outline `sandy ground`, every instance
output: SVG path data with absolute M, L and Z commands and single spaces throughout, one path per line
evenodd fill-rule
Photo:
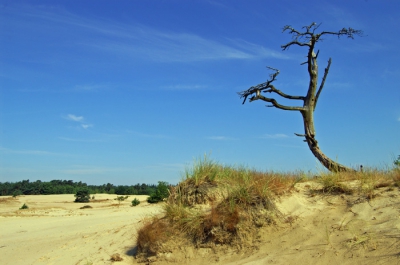
M 160 205 L 149 205 L 146 201 L 147 196 L 132 196 L 119 205 L 115 195 L 98 194 L 94 195 L 97 202 L 85 203 L 74 203 L 74 195 L 42 195 L 20 196 L 16 198 L 6 197 L 0 197 L 0 265 L 37 264 L 111 264 L 110 257 L 116 252 L 124 259 L 117 264 L 131 264 L 135 261 L 133 257 L 136 231 L 144 217 L 158 214 L 161 210 Z M 135 197 L 142 201 L 140 205 L 133 207 L 129 206 Z M 18 210 L 25 202 L 30 209 Z M 92 209 L 79 209 L 85 205 L 91 205 Z
M 278 227 L 265 228 L 259 239 L 257 246 L 239 251 L 220 251 L 216 249 L 202 249 L 190 252 L 190 259 L 174 257 L 172 252 L 170 260 L 157 261 L 153 264 L 222 264 L 226 265 L 289 264 L 400 264 L 400 193 L 398 188 L 381 188 L 375 191 L 377 197 L 368 201 L 354 195 L 343 195 L 327 196 L 322 194 L 311 196 L 309 191 L 314 182 L 296 184 L 296 191 L 289 195 L 281 197 L 277 203 L 278 208 L 291 220 L 293 224 L 283 224 Z M 83 204 L 73 203 L 74 195 L 67 195 L 0 197 L 0 264 L 111 264 L 110 256 L 117 252 L 124 260 L 114 264 L 137 264 L 133 256 L 135 252 L 135 236 L 143 218 L 161 213 L 161 205 L 150 205 L 145 202 L 147 196 L 131 196 L 119 206 L 115 195 L 96 194 L 96 202 L 87 203 L 94 208 L 88 209 L 79 209 Z M 138 197 L 142 202 L 139 206 L 131 207 L 130 202 L 134 197 Z M 18 210 L 24 202 L 30 207 L 26 210 Z

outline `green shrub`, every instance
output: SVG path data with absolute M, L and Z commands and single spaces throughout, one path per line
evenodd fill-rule
M 128 198 L 130 196 L 116 196 L 118 197 L 113 200 L 118 200 L 120 206 L 120 203 Z
M 136 198 L 134 198 L 134 200 L 132 200 L 131 204 L 132 202 L 132 206 L 136 206 L 140 204 L 140 201 Z
M 84 202 L 88 202 L 90 201 L 90 197 L 89 190 L 87 189 L 81 189 L 83 190 L 78 190 L 76 194 L 74 196 L 76 197 L 75 202 L 84 203 Z
M 21 190 L 17 190 L 13 191 L 13 192 L 12 196 L 15 197 L 19 196 L 23 194 Z
M 149 198 L 146 200 L 150 203 L 157 203 L 164 200 L 164 199 L 168 198 L 169 194 L 169 190 L 168 183 L 166 182 L 159 181 L 155 192 L 151 194 Z
M 396 160 L 393 161 L 395 162 L 393 162 L 396 167 L 400 168 L 400 154 Z
M 28 209 L 29 207 L 24 203 L 22 207 L 19 209 Z

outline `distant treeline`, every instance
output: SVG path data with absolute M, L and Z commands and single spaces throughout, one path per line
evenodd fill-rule
M 47 182 L 43 182 L 39 180 L 31 183 L 28 179 L 13 183 L 9 182 L 0 183 L 0 196 L 13 195 L 13 196 L 24 195 L 39 195 L 62 194 L 76 194 L 78 190 L 88 189 L 90 194 L 101 193 L 124 195 L 150 195 L 156 190 L 157 186 L 155 185 L 142 184 L 130 185 L 132 186 L 124 185 L 115 186 L 109 183 L 101 185 L 88 185 L 85 183 L 79 182 L 75 182 L 71 180 L 54 180 Z

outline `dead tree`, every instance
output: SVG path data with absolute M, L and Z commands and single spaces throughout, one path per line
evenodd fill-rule
M 305 26 L 299 31 L 288 25 L 283 28 L 283 32 L 289 32 L 292 36 L 292 41 L 280 47 L 284 50 L 288 50 L 291 46 L 303 46 L 308 49 L 307 60 L 300 65 L 307 65 L 307 69 L 309 76 L 309 82 L 307 94 L 304 96 L 299 96 L 289 95 L 284 93 L 273 85 L 277 78 L 279 70 L 271 67 L 267 67 L 274 72 L 266 82 L 251 87 L 247 90 L 238 93 L 243 99 L 243 105 L 249 97 L 249 102 L 260 100 L 271 103 L 268 107 L 273 107 L 284 110 L 293 111 L 299 111 L 302 116 L 304 124 L 304 134 L 294 134 L 304 138 L 313 154 L 328 170 L 335 172 L 351 171 L 351 169 L 336 162 L 325 155 L 319 148 L 314 124 L 314 114 L 320 94 L 324 86 L 329 70 L 331 63 L 331 58 L 329 58 L 327 66 L 318 89 L 317 90 L 318 80 L 318 66 L 317 62 L 319 51 L 315 52 L 314 49 L 317 42 L 322 40 L 321 36 L 334 35 L 339 37 L 344 36 L 353 39 L 355 35 L 362 36 L 362 31 L 349 28 L 343 28 L 337 32 L 323 31 L 319 33 L 314 32 L 319 28 L 320 24 L 312 23 L 311 25 Z M 283 98 L 291 100 L 303 101 L 303 106 L 288 106 L 280 104 L 275 98 L 265 96 L 260 93 L 273 93 Z

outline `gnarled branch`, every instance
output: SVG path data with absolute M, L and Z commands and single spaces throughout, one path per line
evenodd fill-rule
M 251 102 L 259 99 L 268 102 L 272 103 L 272 106 L 278 108 L 286 110 L 302 110 L 302 107 L 291 106 L 287 106 L 279 104 L 275 99 L 267 97 L 261 95 L 261 92 L 266 93 L 275 93 L 284 98 L 298 100 L 303 100 L 304 102 L 305 97 L 301 96 L 295 96 L 284 93 L 275 87 L 272 82 L 276 81 L 276 77 L 279 75 L 279 70 L 271 67 L 266 68 L 276 71 L 270 75 L 270 79 L 263 83 L 251 87 L 247 90 L 238 93 L 243 99 L 243 105 L 249 96 L 254 95 L 248 100 Z
M 289 34 L 292 34 L 292 41 L 280 47 L 284 50 L 287 50 L 291 45 L 306 46 L 313 47 L 316 42 L 320 40 L 323 35 L 337 35 L 339 39 L 342 36 L 346 36 L 349 38 L 354 39 L 354 35 L 363 36 L 363 30 L 358 30 L 351 28 L 343 28 L 337 32 L 325 31 L 315 35 L 315 30 L 322 24 L 317 24 L 314 22 L 307 26 L 303 26 L 307 30 L 304 32 L 300 32 L 296 30 L 289 25 L 287 25 L 283 28 L 283 32 L 289 31 Z
M 274 107 L 285 110 L 297 111 L 301 111 L 304 110 L 304 107 L 292 106 L 288 106 L 279 104 L 275 99 L 262 96 L 263 95 L 256 95 L 252 97 L 251 97 L 249 101 L 250 102 L 260 99 L 261 100 L 272 103 L 272 106 L 267 106 L 270 107 Z

